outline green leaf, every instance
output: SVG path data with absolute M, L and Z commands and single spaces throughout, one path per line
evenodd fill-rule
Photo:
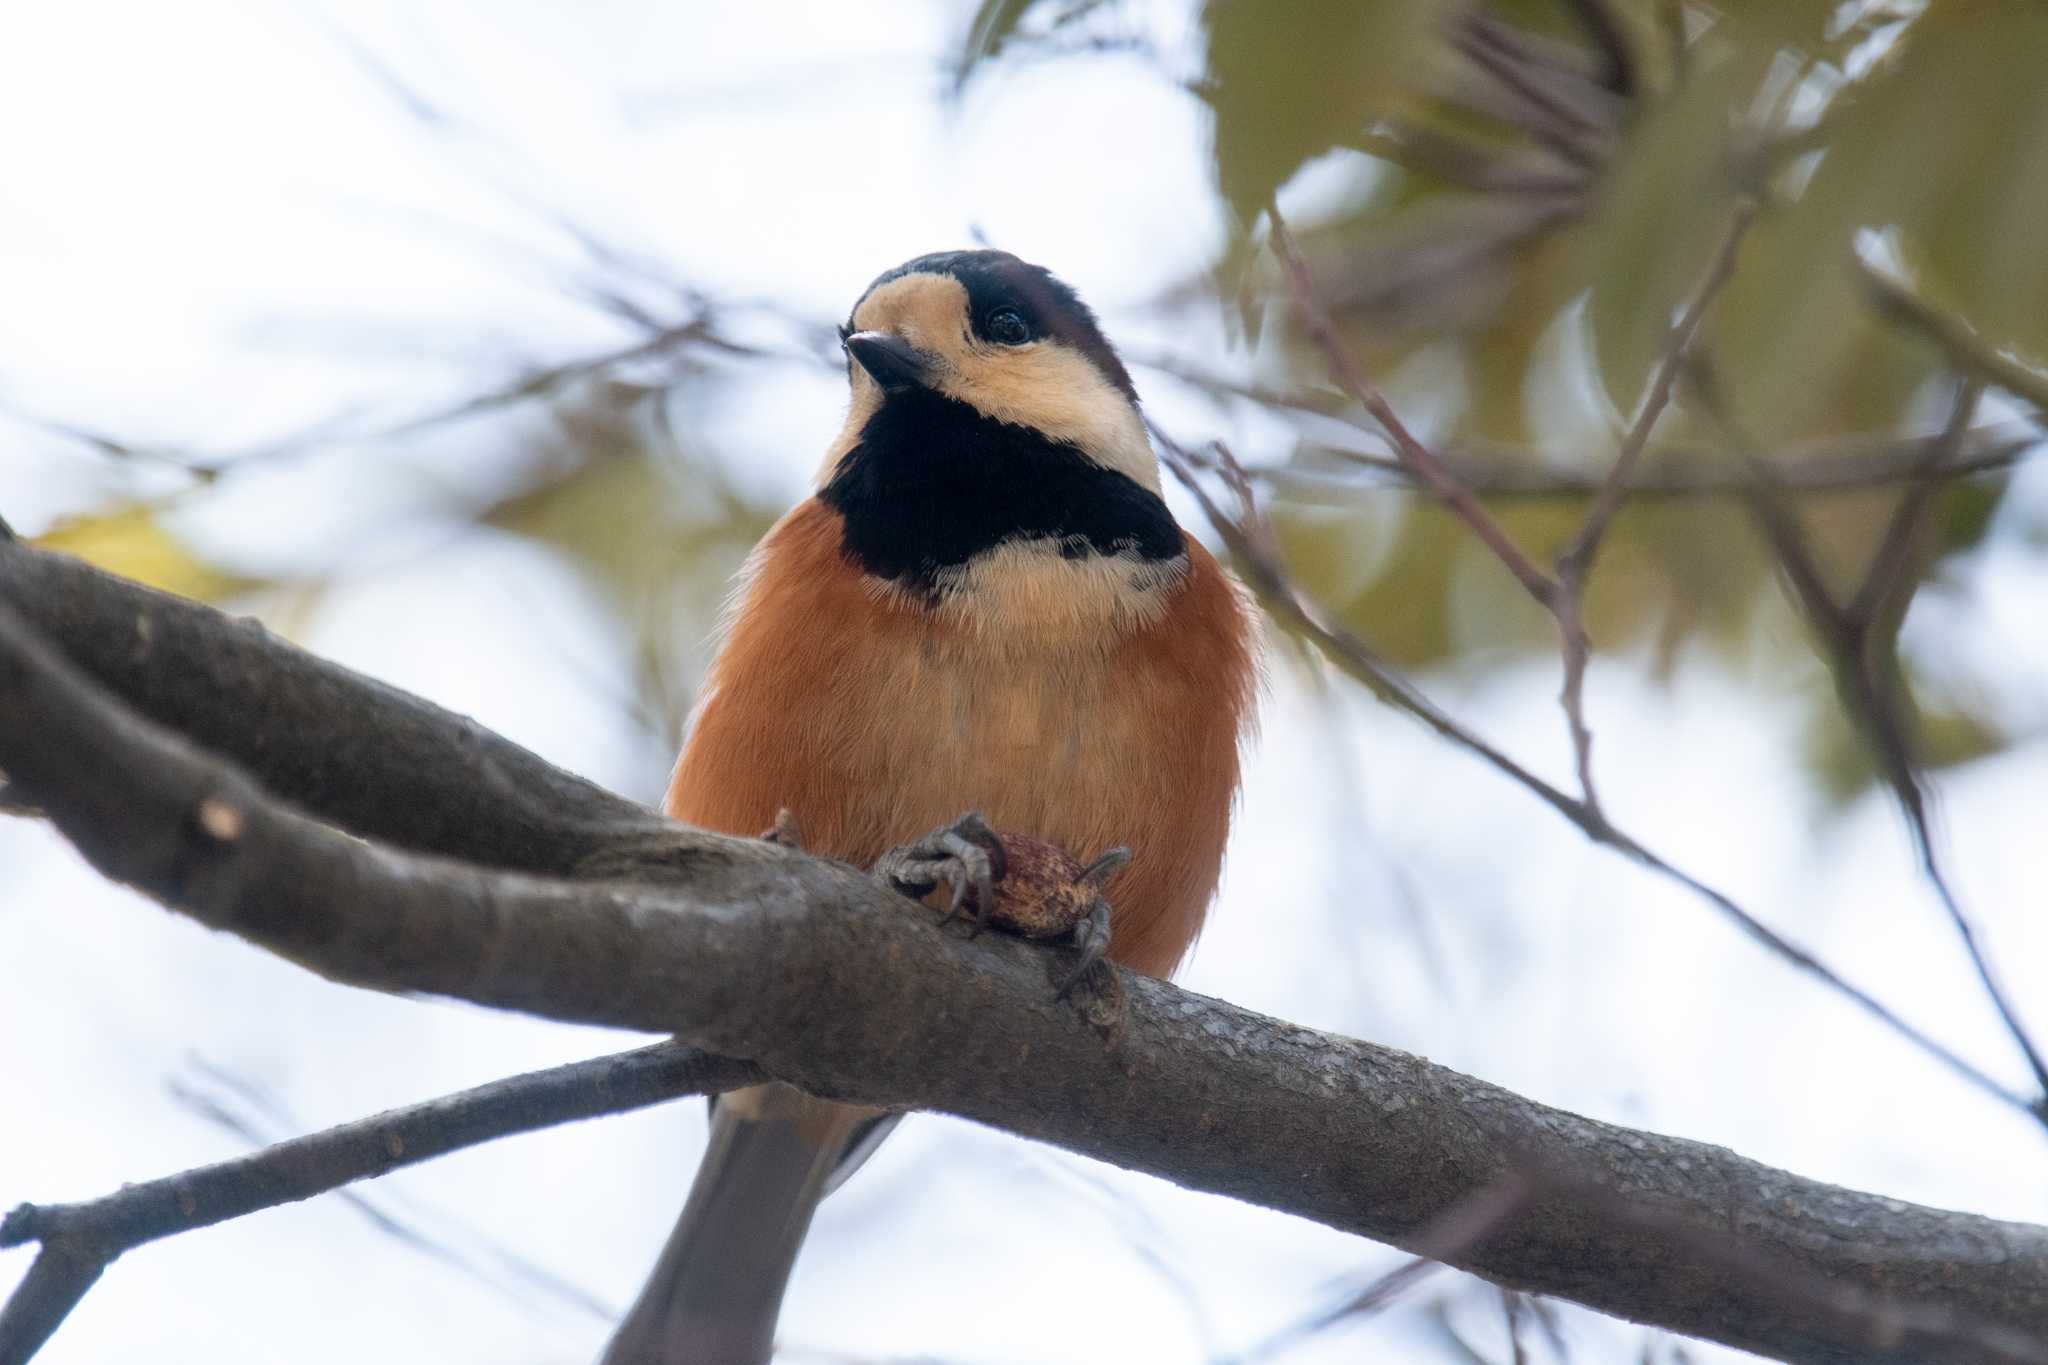
M 1242 223 L 1250 223 L 1277 189 L 1306 162 L 1347 141 L 1400 102 L 1416 68 L 1439 43 L 1434 26 L 1445 7 L 1436 0 L 1388 0 L 1372 5 L 1349 0 L 1209 0 L 1201 17 L 1208 41 L 1207 77 L 1201 91 L 1214 113 L 1213 162 L 1219 189 Z
M 262 580 L 233 574 L 211 565 L 162 525 L 157 509 L 145 504 L 127 504 L 102 512 L 67 519 L 31 541 L 40 547 L 75 556 L 107 571 L 193 600 L 214 603 L 264 585 Z

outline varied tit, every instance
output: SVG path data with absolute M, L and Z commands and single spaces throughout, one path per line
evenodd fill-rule
M 976 250 L 924 255 L 877 278 L 841 330 L 851 391 L 850 411 L 819 472 L 818 491 L 769 530 L 746 564 L 666 799 L 672 817 L 708 829 L 754 835 L 791 809 L 808 851 L 863 866 L 967 811 L 1084 856 L 1120 844 L 1134 855 L 1105 888 L 1114 913 L 1110 957 L 1144 974 L 1170 975 L 1195 941 L 1218 879 L 1255 687 L 1254 629 L 1239 589 L 1170 515 L 1132 381 L 1080 298 L 1050 273 L 1001 251 Z M 815 1099 L 779 1083 L 733 1093 L 715 1103 L 710 1142 L 680 1222 L 605 1357 L 613 1365 L 766 1361 L 786 1279 L 817 1201 L 870 1150 L 894 1116 Z

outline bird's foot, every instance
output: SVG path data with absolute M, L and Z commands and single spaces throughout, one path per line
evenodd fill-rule
M 1074 924 L 1071 937 L 1079 959 L 1057 989 L 1054 998 L 1063 999 L 1102 962 L 1111 941 L 1111 908 L 1100 889 L 1129 862 L 1131 855 L 1128 849 L 1118 846 L 1103 854 L 1081 872 L 1073 884 L 1090 892 L 1090 900 L 1084 916 Z
M 935 830 L 913 842 L 887 851 L 876 864 L 872 875 L 898 892 L 919 900 L 943 883 L 950 889 L 948 905 L 941 922 L 948 922 L 968 907 L 977 934 L 996 905 L 995 883 L 1006 874 L 1007 861 L 1002 841 L 977 812 L 968 812 L 952 823 Z

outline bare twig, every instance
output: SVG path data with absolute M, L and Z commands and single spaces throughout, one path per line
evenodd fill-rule
M 1572 95 L 1590 92 L 1612 99 L 1611 92 L 1584 80 L 1557 82 L 1555 68 L 1545 68 L 1530 61 L 1527 51 L 1513 41 L 1514 30 L 1474 20 L 1453 25 L 1450 44 L 1493 80 L 1493 92 L 1488 101 L 1500 117 L 1579 166 L 1597 168 L 1614 136 L 1615 122 L 1589 114 Z
M 1268 205 L 1275 245 L 1287 269 L 1294 300 L 1340 388 L 1366 407 L 1384 427 L 1402 461 L 1456 512 L 1558 623 L 1566 672 L 1562 700 L 1571 734 L 1582 796 L 1573 799 L 1529 773 L 1439 711 L 1347 632 L 1330 629 L 1291 586 L 1275 552 L 1265 554 L 1253 585 L 1277 616 L 1290 620 L 1373 689 L 1523 783 L 1591 837 L 1693 890 L 1728 915 L 1753 939 L 1828 984 L 1978 1087 L 2048 1123 L 2048 1100 L 2038 1105 L 2016 1094 L 1924 1033 L 1714 888 L 1669 863 L 1611 824 L 1600 807 L 1590 768 L 1591 732 L 1583 717 L 1583 675 L 1591 651 L 1579 613 L 1579 593 L 1605 529 L 1626 494 L 1629 475 L 1681 372 L 1705 311 L 1733 268 L 1735 253 L 1756 208 L 1745 199 L 1738 207 L 1708 272 L 1667 340 L 1665 351 L 1639 412 L 1578 536 L 1560 558 L 1558 579 L 1546 575 L 1527 559 L 1441 461 L 1406 429 L 1385 399 L 1360 372 L 1318 298 L 1301 254 L 1275 205 Z M 1226 452 L 1221 452 L 1246 508 L 1250 508 L 1249 479 Z M 1186 452 L 1169 441 L 1182 483 L 1194 483 Z M 1213 502 L 1203 497 L 1204 509 L 1223 530 Z M 1255 563 L 1260 559 L 1249 537 L 1243 537 Z
M 1539 604 L 1552 611 L 1558 588 L 1556 582 L 1522 552 L 1469 492 L 1425 444 L 1413 435 L 1378 388 L 1360 371 L 1321 300 L 1307 265 L 1275 202 L 1267 206 L 1275 249 L 1287 273 L 1294 303 L 1338 387 L 1373 415 L 1393 443 L 1399 459 L 1461 518 Z
M 1167 469 L 1193 494 L 1233 555 L 1240 572 L 1266 609 L 1283 627 L 1299 632 L 1348 674 L 1366 684 L 1379 698 L 1421 720 L 1442 737 L 1481 758 L 1537 796 L 1593 840 L 1674 881 L 1710 903 L 1750 937 L 1777 956 L 1843 995 L 1891 1030 L 1983 1092 L 2033 1115 L 2033 1104 L 1895 1013 L 1870 993 L 1840 975 L 1809 950 L 1764 923 L 1728 895 L 1670 863 L 1580 800 L 1541 778 L 1446 713 L 1355 635 L 1334 624 L 1323 610 L 1299 591 L 1274 551 L 1262 547 L 1272 538 L 1252 532 L 1216 505 L 1194 473 L 1205 464 L 1153 424 Z M 1249 480 L 1239 468 L 1231 480 L 1241 500 L 1249 496 Z M 1231 465 L 1227 451 L 1218 446 L 1219 459 Z M 1255 511 L 1244 520 L 1257 521 Z
M 0 1220 L 0 1248 L 38 1242 L 42 1248 L 28 1275 L 0 1312 L 0 1365 L 19 1365 L 35 1354 L 114 1258 L 148 1242 L 310 1197 L 484 1142 L 573 1121 L 629 1111 L 681 1096 L 722 1091 L 765 1078 L 752 1063 L 711 1055 L 678 1042 L 664 1042 L 637 1050 L 513 1077 L 271 1146 L 250 1155 L 133 1185 L 94 1200 L 68 1204 L 21 1204 Z
M 1939 483 L 2006 470 L 2048 441 L 2037 422 L 2003 421 L 1972 428 L 1951 450 L 1942 432 L 1853 434 L 1782 442 L 1765 454 L 1781 492 L 1805 495 L 1836 494 L 1906 483 Z M 1467 442 L 1438 445 L 1435 452 L 1454 480 L 1484 500 L 1581 500 L 1600 493 L 1613 471 L 1581 472 L 1547 467 L 1539 452 L 1519 447 Z M 1345 428 L 1380 435 L 1380 429 L 1348 416 L 1349 399 L 1333 389 L 1275 387 L 1224 374 L 1183 357 L 1143 352 L 1125 359 L 1218 397 L 1240 399 L 1284 413 L 1298 413 Z M 1699 444 L 1655 445 L 1644 451 L 1627 485 L 1630 499 L 1741 498 L 1756 481 L 1746 470 L 1719 462 L 1720 451 Z M 1247 468 L 1260 480 L 1312 491 L 1411 490 L 1434 494 L 1410 465 L 1395 457 L 1324 444 L 1307 447 L 1319 458 L 1391 476 L 1389 483 L 1362 483 L 1288 464 L 1262 463 Z
M 1504 1316 L 1511 1352 L 1512 1365 L 1529 1365 L 1529 1358 L 1522 1334 L 1523 1319 L 1527 1303 L 1525 1296 L 1511 1289 L 1499 1288 L 1498 1293 Z
M 1608 0 L 1571 0 L 1571 7 L 1580 22 L 1597 44 L 1605 62 L 1604 85 L 1621 95 L 1632 95 L 1636 86 L 1636 58 L 1624 24 Z
M 1585 676 L 1592 652 L 1583 621 L 1584 589 L 1605 534 L 1629 492 L 1631 476 L 1671 396 L 1685 358 L 1710 305 L 1733 272 L 1738 248 L 1757 209 L 1753 201 L 1744 198 L 1738 205 L 1706 273 L 1685 310 L 1670 329 L 1651 381 L 1610 471 L 1575 537 L 1555 560 L 1559 589 L 1550 603 L 1559 623 L 1563 669 L 1560 703 L 1567 720 L 1582 797 L 1588 808 L 1598 815 L 1600 804 L 1592 768 L 1592 731 L 1585 717 L 1583 698 Z
M 1560 698 L 1569 730 L 1581 794 L 1577 804 L 1589 826 L 1605 822 L 1591 768 L 1592 733 L 1583 713 L 1583 684 L 1591 653 L 1582 613 L 1583 586 L 1607 528 L 1627 493 L 1629 478 L 1669 400 L 1682 361 L 1711 302 L 1732 271 L 1737 248 L 1756 209 L 1746 198 L 1740 203 L 1706 275 L 1689 304 L 1668 333 L 1663 355 L 1619 452 L 1578 535 L 1558 558 L 1555 578 L 1536 567 L 1435 453 L 1411 434 L 1384 397 L 1357 366 L 1319 297 L 1306 263 L 1275 202 L 1268 206 L 1274 245 L 1288 275 L 1293 302 L 1340 388 L 1373 414 L 1392 441 L 1401 464 L 1423 481 L 1475 534 L 1553 618 L 1559 631 L 1563 676 Z
M 1476 755 L 1526 787 L 1590 835 L 1581 804 L 1451 717 L 1359 638 L 1342 628 L 1297 589 L 1281 562 L 1273 536 L 1249 499 L 1249 480 L 1240 467 L 1233 476 L 1227 472 L 1235 463 L 1218 443 L 1218 460 L 1245 511 L 1237 518 L 1221 509 L 1194 473 L 1213 464 L 1183 447 L 1157 424 L 1149 424 L 1169 472 L 1193 495 L 1235 559 L 1233 563 L 1267 611 L 1284 627 L 1304 635 L 1383 701 L 1423 722 L 1438 735 Z
M 1910 484 L 1940 485 L 1967 478 L 2006 471 L 2046 444 L 2041 433 L 2012 423 L 1977 427 L 1951 455 L 1940 453 L 1940 434 L 1884 437 L 1861 436 L 1788 443 L 1767 456 L 1780 494 L 1815 497 Z M 1581 501 L 1598 492 L 1606 476 L 1545 469 L 1523 452 L 1470 447 L 1440 452 L 1458 480 L 1487 501 Z M 1656 452 L 1661 467 L 1645 464 L 1630 483 L 1631 500 L 1743 499 L 1757 480 L 1744 468 L 1693 467 L 1708 454 L 1691 446 Z M 1249 472 L 1271 486 L 1328 501 L 1334 493 L 1354 501 L 1359 494 L 1388 490 L 1422 491 L 1394 459 L 1339 448 L 1311 447 L 1319 459 L 1397 475 L 1398 482 L 1376 483 L 1316 472 L 1293 463 L 1259 463 Z
M 1828 587 L 1796 518 L 1772 492 L 1773 470 L 1759 459 L 1714 390 L 1711 366 L 1698 365 L 1688 374 L 1706 409 L 1753 474 L 1755 490 L 1748 500 L 1752 516 L 1773 550 L 1793 599 L 1811 626 L 1834 674 L 1845 706 L 1866 737 L 1878 767 L 1907 820 L 1922 871 L 1959 938 L 1986 995 L 2032 1072 L 2039 1094 L 2026 1108 L 2048 1126 L 2048 1064 L 1999 980 L 1943 866 L 1928 810 L 1926 781 L 1915 756 L 1910 709 L 1897 656 L 1896 636 L 1910 597 L 1909 550 L 1930 506 L 1935 484 L 1917 482 L 1904 492 L 1854 597 L 1846 606 L 1838 602 Z M 1960 383 L 1941 442 L 1929 457 L 1931 463 L 1960 442 L 1981 395 L 1982 382 L 1973 378 Z
M 332 1197 L 359 1213 L 369 1227 L 401 1246 L 471 1278 L 530 1311 L 538 1308 L 541 1295 L 609 1324 L 618 1317 L 619 1307 L 478 1228 L 467 1226 L 449 1214 L 430 1214 L 435 1226 L 426 1228 L 396 1193 L 355 1186 L 331 1190 Z M 303 1128 L 263 1085 L 195 1057 L 191 1061 L 204 1086 L 176 1077 L 168 1084 L 172 1098 L 195 1114 L 246 1143 L 251 1151 L 272 1147 Z
M 1519 1174 L 1511 1174 L 1461 1200 L 1436 1217 L 1416 1238 L 1416 1255 L 1347 1294 L 1340 1300 L 1279 1329 L 1226 1365 L 1249 1365 L 1281 1354 L 1303 1340 L 1346 1320 L 1372 1315 L 1490 1235 L 1525 1207 L 1537 1188 L 1534 1182 Z
M 1967 320 L 1923 298 L 1912 283 L 1860 257 L 1855 262 L 1862 279 L 1880 309 L 1930 338 L 1946 352 L 1956 367 L 2016 396 L 2043 414 L 2048 414 L 2048 374 L 1992 344 Z
M 1706 272 L 1680 317 L 1671 325 L 1656 368 L 1616 458 L 1579 532 L 1558 558 L 1560 580 L 1580 585 L 1591 569 L 1609 525 L 1630 492 L 1635 467 L 1671 397 L 1690 348 L 1709 307 L 1733 273 L 1739 246 L 1758 209 L 1754 201 L 1745 199 L 1739 203 Z

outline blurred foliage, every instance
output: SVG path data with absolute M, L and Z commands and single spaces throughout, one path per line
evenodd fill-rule
M 1199 10 L 1204 69 L 1192 86 L 1213 113 L 1213 181 L 1241 233 L 1256 233 L 1262 208 L 1306 163 L 1319 162 L 1315 195 L 1292 214 L 1319 288 L 1354 353 L 1403 411 L 1432 414 L 1430 439 L 1447 458 L 1480 447 L 1529 470 L 1602 475 L 1662 355 L 1671 321 L 1696 293 L 1740 199 L 1764 204 L 1701 334 L 1721 411 L 1714 419 L 1683 390 L 1652 442 L 1646 470 L 1737 469 L 1739 453 L 1785 467 L 1822 437 L 1927 434 L 1939 427 L 1938 396 L 1958 363 L 1939 326 L 1905 327 L 1873 298 L 1867 268 L 1903 274 L 1955 329 L 2015 365 L 2048 353 L 2048 253 L 2038 249 L 2048 196 L 2048 7 L 1998 0 L 1706 3 L 1555 0 L 1359 5 L 1310 0 L 1210 0 Z M 1555 650 L 1554 627 L 1460 526 L 1428 501 L 1359 480 L 1356 491 L 1307 493 L 1284 483 L 1273 518 L 1300 582 L 1393 658 L 1412 666 L 1491 667 L 1510 654 Z M 1738 499 L 1640 499 L 1615 524 L 1587 593 L 1587 625 L 1602 651 L 1647 645 L 1659 669 L 1693 642 L 1796 677 L 1805 665 L 1787 643 L 1809 639 L 1773 585 L 1775 561 Z M 1905 487 L 1895 483 L 1799 499 L 1798 515 L 1825 580 L 1848 601 L 1871 565 Z M 1994 473 L 1945 488 L 1908 567 L 1915 582 L 1987 533 L 2006 483 Z M 1262 387 L 1303 395 L 1361 427 L 1354 450 L 1387 450 L 1329 383 L 1322 354 L 1298 333 L 1259 350 Z M 1494 501 L 1493 515 L 1533 555 L 1555 554 L 1580 525 L 1591 497 Z M 1059 43 L 1071 5 L 986 4 L 1004 38 L 963 52 L 963 70 L 1018 46 L 1041 14 L 1037 41 Z M 2002 742 L 1988 718 L 1947 711 L 1928 718 L 1923 757 L 1934 764 L 1976 755 Z M 1811 749 L 1827 787 L 1846 795 L 1869 778 L 1844 721 L 1816 722 Z M 1327 423 L 1300 422 L 1293 452 L 1258 462 L 1333 474 Z M 1237 295 L 1252 242 L 1240 237 L 1216 263 L 1216 296 Z M 1270 272 L 1262 296 L 1285 295 Z
M 164 527 L 162 507 L 139 503 L 130 503 L 62 521 L 32 541 L 41 547 L 68 554 L 159 589 L 198 600 L 216 603 L 264 585 L 258 580 L 228 572 L 206 561 L 196 550 Z
M 1286 323 L 1285 287 L 1260 239 L 1264 207 L 1276 194 L 1293 219 L 1319 289 L 1357 359 L 1450 462 L 1508 473 L 1488 502 L 1503 527 L 1540 562 L 1573 536 L 1662 355 L 1672 317 L 1693 297 L 1740 200 L 1763 203 L 1700 335 L 1718 411 L 1682 384 L 1641 465 L 1645 481 L 1740 474 L 1745 455 L 1791 473 L 1848 437 L 1897 442 L 1935 432 L 1956 366 L 1968 365 L 2019 408 L 2041 407 L 2048 345 L 2048 82 L 2048 6 L 2011 0 L 1722 0 L 1387 0 L 1197 0 L 1184 53 L 1156 10 L 1134 0 L 985 0 L 969 16 L 949 68 L 956 90 L 992 64 L 1139 53 L 1209 113 L 1214 193 L 1232 230 L 1208 273 L 1161 296 L 1159 311 L 1205 309 L 1249 321 L 1243 383 L 1288 403 L 1217 390 L 1219 402 L 1260 407 L 1269 448 L 1240 452 L 1266 471 L 1312 476 L 1271 482 L 1267 502 L 1303 588 L 1400 664 L 1475 672 L 1556 649 L 1554 624 L 1436 504 L 1344 457 L 1387 453 L 1376 428 L 1328 383 L 1322 354 Z M 759 353 L 722 337 L 715 297 L 685 281 L 650 281 L 645 264 L 564 216 L 605 286 L 589 298 L 643 331 L 629 346 L 559 366 L 434 422 L 477 425 L 523 476 L 462 508 L 468 520 L 532 540 L 577 568 L 638 650 L 639 705 L 665 731 L 678 725 L 729 575 L 778 509 L 752 504 L 677 421 L 718 368 Z M 1788 689 L 1812 675 L 1808 633 L 1775 585 L 1777 562 L 1739 497 L 1641 495 L 1622 512 L 1587 588 L 1586 622 L 1601 653 L 1636 650 L 1661 674 L 1696 647 L 1720 652 Z M 256 585 L 206 564 L 139 504 L 67 524 L 44 539 L 148 582 L 214 600 Z M 1870 571 L 1907 485 L 1882 482 L 1797 497 L 1796 514 L 1823 578 L 1846 602 Z M 1946 485 L 1907 544 L 1908 589 L 1990 533 L 2006 488 L 1997 470 Z M 1952 760 L 2004 743 L 1990 717 L 1940 710 L 1927 716 L 1926 758 Z M 1816 721 L 1809 747 L 1826 784 L 1849 793 L 1866 778 L 1840 717 Z M 509 420 L 522 403 L 547 423 Z
M 541 542 L 577 569 L 626 627 L 635 652 L 633 713 L 671 748 L 678 746 L 705 652 L 732 575 L 772 522 L 773 510 L 750 504 L 735 491 L 714 462 L 690 459 L 671 444 L 675 437 L 665 419 L 667 394 L 620 384 L 574 393 L 556 410 L 557 422 L 528 481 L 481 512 L 479 522 Z

